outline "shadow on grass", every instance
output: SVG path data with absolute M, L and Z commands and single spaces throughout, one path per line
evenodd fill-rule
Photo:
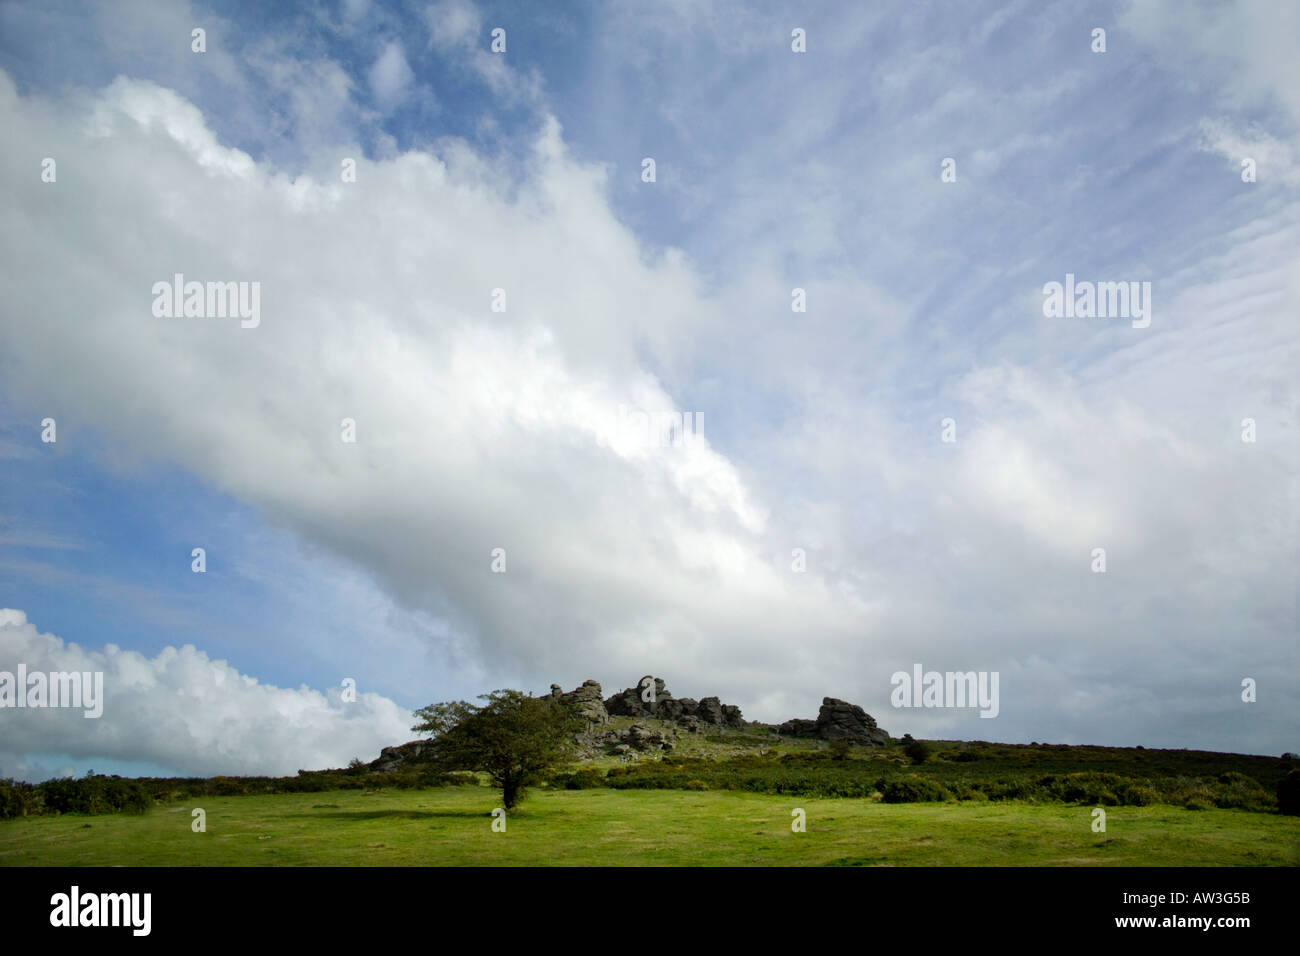
M 885 866 L 892 865 L 890 860 L 884 856 L 874 857 L 845 857 L 826 862 L 822 866 L 831 867 L 854 867 Z
M 376 810 L 348 811 L 314 814 L 312 815 L 325 819 L 333 819 L 345 821 L 361 821 L 381 819 L 407 819 L 414 820 L 444 818 L 456 818 L 486 820 L 491 820 L 491 811 L 473 810 L 414 810 L 394 809 L 392 810 Z

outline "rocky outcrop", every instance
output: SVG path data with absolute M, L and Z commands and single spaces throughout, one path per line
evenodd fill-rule
M 660 710 L 672 696 L 662 679 L 647 674 L 634 687 L 623 690 L 604 701 L 604 705 L 608 713 L 613 716 L 630 716 L 635 717 L 646 716 L 657 717 Z
M 811 719 L 795 718 L 776 726 L 777 731 L 780 735 L 785 736 L 809 738 L 816 737 L 816 721 Z
M 889 741 L 889 735 L 877 726 L 876 721 L 859 706 L 837 699 L 826 697 L 823 701 L 816 722 L 816 736 L 826 740 L 846 740 L 851 743 L 873 746 L 886 746 Z
M 372 772 L 389 773 L 400 769 L 409 764 L 422 762 L 432 753 L 433 740 L 415 740 L 402 745 L 386 747 L 382 749 L 379 757 L 366 766 Z
M 564 692 L 558 684 L 551 684 L 551 696 L 558 700 L 576 716 L 591 724 L 602 725 L 608 722 L 609 715 L 602 697 L 602 688 L 598 682 L 588 679 L 581 686 L 570 692 Z
M 723 704 L 717 696 L 695 699 L 673 697 L 662 678 L 646 675 L 634 685 L 602 700 L 602 685 L 591 679 L 569 692 L 552 683 L 549 695 L 586 723 L 573 737 L 575 755 L 586 760 L 604 753 L 628 754 L 673 751 L 680 733 L 717 733 L 732 729 L 767 729 L 783 736 L 847 742 L 864 746 L 886 746 L 890 736 L 859 706 L 834 698 L 824 698 L 816 720 L 795 718 L 778 725 L 747 724 L 738 706 Z M 428 760 L 435 742 L 428 740 L 417 740 L 398 746 L 384 748 L 379 758 L 368 765 L 370 770 L 389 772 Z M 630 717 L 635 719 L 628 727 L 610 727 L 610 717 Z
M 675 698 L 667 688 L 664 679 L 646 675 L 635 684 L 603 701 L 606 711 L 613 716 L 648 717 L 679 722 L 688 730 L 705 729 L 709 726 L 721 728 L 742 728 L 745 724 L 740 708 L 733 705 L 723 705 L 717 697 L 707 697 L 697 701 L 691 698 Z
M 859 706 L 838 699 L 825 697 L 816 720 L 798 718 L 786 721 L 776 727 L 777 732 L 784 736 L 815 738 L 829 741 L 842 740 L 865 746 L 886 746 L 890 738 L 886 731 L 878 727 L 876 721 Z
M 575 735 L 573 741 L 579 756 L 590 758 L 602 751 L 618 754 L 652 751 L 669 751 L 673 749 L 677 729 L 673 726 L 653 727 L 646 723 L 637 722 L 625 727 L 607 728 L 610 716 L 652 717 L 660 719 L 672 719 L 669 714 L 683 714 L 688 707 L 693 713 L 695 701 L 676 701 L 667 690 L 662 679 L 656 679 L 647 675 L 637 686 L 614 695 L 606 701 L 601 699 L 601 684 L 589 679 L 580 687 L 567 693 L 558 685 L 551 685 L 551 696 L 559 701 L 575 715 L 587 721 L 587 728 Z
M 675 733 L 669 728 L 657 729 L 642 723 L 635 723 L 628 727 L 605 731 L 599 738 L 599 742 L 607 747 L 612 745 L 613 753 L 625 753 L 629 749 L 641 752 L 650 751 L 670 751 L 674 749 Z

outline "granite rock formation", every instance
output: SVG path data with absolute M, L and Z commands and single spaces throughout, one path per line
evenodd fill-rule
M 662 678 L 646 675 L 634 685 L 602 700 L 602 687 L 596 680 L 587 680 L 573 690 L 565 692 L 560 685 L 552 684 L 549 695 L 587 725 L 573 737 L 576 756 L 587 759 L 603 754 L 620 754 L 673 751 L 680 733 L 725 733 L 729 730 L 766 730 L 784 736 L 846 742 L 857 745 L 874 747 L 887 746 L 891 738 L 862 707 L 831 697 L 824 698 L 817 719 L 794 718 L 778 725 L 752 724 L 745 721 L 739 707 L 722 703 L 716 695 L 699 699 L 673 697 Z M 368 765 L 371 770 L 389 772 L 426 759 L 433 743 L 429 740 L 416 740 L 402 745 L 384 748 L 379 758 Z M 629 726 L 610 726 L 612 716 L 635 718 Z
M 591 724 L 602 725 L 608 722 L 609 714 L 602 698 L 602 688 L 598 682 L 588 679 L 581 686 L 570 692 L 563 692 L 558 684 L 551 684 L 551 696 L 557 699 L 575 715 Z
M 823 701 L 816 720 L 798 719 L 789 720 L 775 727 L 778 733 L 786 736 L 816 738 L 829 741 L 844 740 L 850 743 L 867 746 L 886 746 L 890 739 L 888 733 L 879 727 L 874 719 L 859 706 L 842 700 L 826 697 Z
M 645 674 L 637 684 L 614 695 L 604 701 L 605 711 L 614 716 L 647 717 L 679 722 L 688 730 L 705 729 L 705 725 L 721 728 L 743 729 L 745 722 L 739 706 L 722 704 L 718 697 L 707 697 L 697 701 L 692 698 L 675 698 L 667 688 L 664 679 Z

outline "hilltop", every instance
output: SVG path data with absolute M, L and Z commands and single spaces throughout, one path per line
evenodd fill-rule
M 674 697 L 663 678 L 645 675 L 633 685 L 605 699 L 600 682 L 590 679 L 568 693 L 553 683 L 549 693 L 587 726 L 574 739 L 576 757 L 583 760 L 602 757 L 628 758 L 645 754 L 684 753 L 720 756 L 735 755 L 766 744 L 774 748 L 794 741 L 832 743 L 880 749 L 889 745 L 891 738 L 861 706 L 826 696 L 815 718 L 794 718 L 777 725 L 745 720 L 739 706 L 723 703 L 716 695 L 699 699 Z M 378 772 L 391 772 L 410 762 L 419 762 L 429 741 L 417 740 L 384 749 L 368 768 Z
M 1021 744 L 894 738 L 859 706 L 827 696 L 815 717 L 790 719 L 778 724 L 746 720 L 739 707 L 714 698 L 675 698 L 662 678 L 647 674 L 633 685 L 606 697 L 600 684 L 592 679 L 569 691 L 552 684 L 549 695 L 562 703 L 584 726 L 573 738 L 575 762 L 554 772 L 549 785 L 560 788 L 722 790 L 860 797 L 884 802 L 967 801 L 1065 802 L 1107 806 L 1175 805 L 1191 809 L 1230 808 L 1259 811 L 1276 810 L 1278 785 L 1297 764 L 1293 754 L 1274 757 L 1201 751 L 1079 745 Z M 369 764 L 356 763 L 356 771 L 377 777 L 421 773 L 427 739 L 386 748 Z

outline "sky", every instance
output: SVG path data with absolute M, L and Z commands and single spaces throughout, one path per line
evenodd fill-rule
M 608 695 L 654 673 L 678 696 L 719 696 L 759 721 L 815 716 L 824 695 L 859 703 L 893 736 L 1206 749 L 1261 754 L 1300 750 L 1297 510 L 1300 259 L 1300 6 L 1282 2 L 738 3 L 725 0 L 545 4 L 347 0 L 307 6 L 131 1 L 102 6 L 0 1 L 0 670 L 103 672 L 103 716 L 66 708 L 0 709 L 0 775 L 35 780 L 67 774 L 282 774 L 343 764 L 412 738 L 413 709 L 509 686 L 540 693 L 598 679 Z M 999 674 L 999 709 L 894 706 L 892 674 L 922 670 Z M 258 284 L 258 316 L 159 314 L 157 287 L 187 281 Z M 1138 283 L 1147 314 L 1048 315 L 1046 288 L 1066 281 Z M 668 442 L 636 424 L 672 412 L 694 424 Z

